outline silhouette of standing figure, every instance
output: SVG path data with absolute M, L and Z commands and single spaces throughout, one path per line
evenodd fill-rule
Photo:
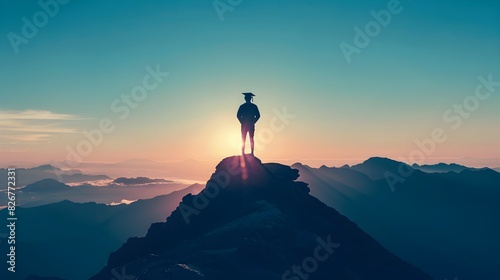
M 251 147 L 251 154 L 254 155 L 254 143 L 255 123 L 260 119 L 260 113 L 257 106 L 254 104 L 252 102 L 254 94 L 249 92 L 245 93 L 242 93 L 246 102 L 240 106 L 237 113 L 237 117 L 241 124 L 242 144 L 242 154 L 246 153 L 245 152 L 245 145 L 247 132 L 249 135 Z

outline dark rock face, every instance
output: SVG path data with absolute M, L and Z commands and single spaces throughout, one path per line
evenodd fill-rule
M 428 276 L 389 252 L 345 217 L 308 194 L 310 190 L 305 183 L 295 181 L 299 175 L 297 170 L 280 164 L 262 164 L 260 160 L 250 155 L 225 158 L 217 167 L 203 191 L 196 195 L 187 195 L 166 222 L 153 224 L 144 238 L 131 238 L 118 250 L 111 254 L 106 267 L 92 279 L 109 280 L 126 272 L 128 279 L 216 279 L 287 279 L 291 280 L 306 279 L 399 279 L 432 279 Z

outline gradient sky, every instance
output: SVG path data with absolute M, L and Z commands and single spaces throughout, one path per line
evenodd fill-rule
M 384 156 L 403 160 L 418 148 L 414 140 L 428 138 L 434 128 L 442 128 L 448 137 L 444 143 L 436 145 L 436 151 L 425 156 L 425 162 L 460 161 L 464 158 L 475 158 L 475 165 L 500 166 L 500 86 L 454 131 L 451 122 L 443 121 L 443 113 L 473 94 L 479 84 L 478 77 L 492 75 L 494 81 L 500 81 L 500 2 L 488 0 L 476 1 L 401 1 L 402 13 L 392 15 L 391 22 L 347 63 L 339 45 L 343 42 L 353 44 L 356 25 L 362 28 L 374 18 L 369 12 L 385 9 L 390 1 L 274 1 L 244 0 L 220 19 L 211 0 L 138 1 L 72 1 L 59 7 L 59 12 L 15 53 L 8 37 L 9 31 L 21 36 L 24 16 L 32 23 L 34 14 L 42 9 L 36 1 L 1 1 L 0 11 L 2 39 L 0 77 L 0 148 L 2 164 L 21 161 L 42 162 L 66 159 L 68 147 L 76 148 L 85 138 L 81 131 L 98 128 L 101 119 L 109 118 L 116 127 L 81 160 L 108 162 L 139 158 L 163 161 L 184 159 L 217 160 L 239 152 L 239 124 L 234 114 L 243 100 L 241 92 L 252 91 L 263 118 L 257 124 L 257 141 L 270 140 L 257 148 L 256 155 L 265 161 L 274 160 L 312 162 L 350 161 L 375 156 Z M 113 101 L 131 93 L 132 88 L 141 84 L 147 65 L 171 73 L 124 119 L 110 109 Z M 296 116 L 268 139 L 275 112 L 284 110 Z

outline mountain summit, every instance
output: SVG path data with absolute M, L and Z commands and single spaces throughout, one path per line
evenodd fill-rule
M 198 195 L 186 195 L 175 211 L 167 218 L 166 222 L 153 224 L 144 238 L 131 238 L 119 249 L 110 255 L 107 266 L 91 279 L 109 280 L 116 276 L 143 279 L 281 279 L 288 280 L 311 279 L 355 279 L 359 280 L 390 279 L 422 280 L 431 278 L 420 270 L 410 265 L 388 251 L 351 221 L 309 194 L 309 189 L 306 183 L 295 181 L 299 176 L 298 170 L 276 163 L 262 164 L 258 158 L 250 155 L 228 157 L 221 161 L 203 190 Z

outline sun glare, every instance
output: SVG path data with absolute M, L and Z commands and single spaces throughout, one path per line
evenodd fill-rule
M 241 154 L 241 133 L 238 127 L 225 127 L 214 133 L 211 143 L 212 151 L 212 155 L 217 158 L 221 158 L 233 155 Z

